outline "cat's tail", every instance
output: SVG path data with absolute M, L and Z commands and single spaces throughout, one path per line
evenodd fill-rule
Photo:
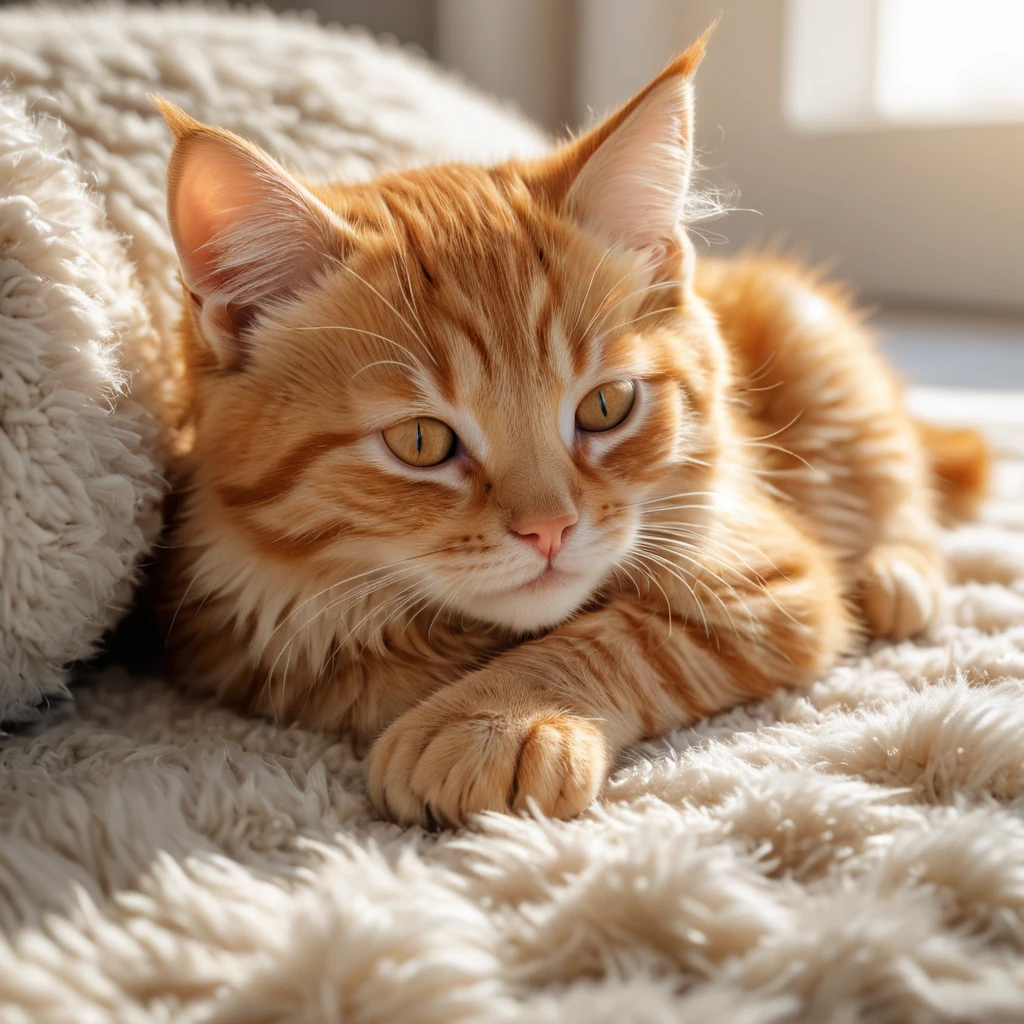
M 929 458 L 938 497 L 938 511 L 943 521 L 953 521 L 973 518 L 982 502 L 989 493 L 992 462 L 992 454 L 988 444 L 980 433 L 970 428 L 942 426 L 915 421 L 916 428 Z

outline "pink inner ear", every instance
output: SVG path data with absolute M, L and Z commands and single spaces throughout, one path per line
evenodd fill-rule
M 658 84 L 598 148 L 582 168 L 567 196 L 568 206 L 583 223 L 635 249 L 650 251 L 662 246 L 673 237 L 685 210 L 691 159 L 690 83 L 684 76 L 675 75 Z
M 213 242 L 223 232 L 239 222 L 255 216 L 258 199 L 254 194 L 252 169 L 245 167 L 245 156 L 227 151 L 222 143 L 197 140 L 182 167 L 175 195 L 174 223 L 182 267 L 188 286 L 204 298 L 225 284 L 224 275 L 215 270 L 219 254 Z

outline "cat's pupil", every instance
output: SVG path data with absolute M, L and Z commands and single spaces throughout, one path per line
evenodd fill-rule
M 606 401 L 603 391 L 599 391 L 598 395 L 601 409 L 603 416 L 607 417 L 608 414 Z
M 422 437 L 421 426 L 419 421 L 417 421 L 416 444 L 417 455 L 421 454 L 422 448 Z

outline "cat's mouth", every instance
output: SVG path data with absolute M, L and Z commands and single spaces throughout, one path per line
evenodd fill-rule
M 513 583 L 507 579 L 503 588 L 476 592 L 465 597 L 466 611 L 480 619 L 522 632 L 529 632 L 550 628 L 570 615 L 588 599 L 600 580 L 591 573 L 576 567 L 569 569 L 549 565 L 521 582 Z
M 509 593 L 519 593 L 524 594 L 540 592 L 558 588 L 577 579 L 576 575 L 549 565 L 536 576 L 524 583 L 510 589 Z
M 519 597 L 532 594 L 547 594 L 579 580 L 579 574 L 549 565 L 540 572 L 523 582 L 504 587 L 496 591 L 492 591 L 492 596 L 503 598 L 514 597 Z

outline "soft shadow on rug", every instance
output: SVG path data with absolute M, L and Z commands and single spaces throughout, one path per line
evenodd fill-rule
M 598 807 L 570 824 L 490 816 L 466 832 L 431 835 L 376 822 L 363 795 L 360 765 L 346 741 L 246 719 L 181 697 L 161 683 L 108 674 L 79 688 L 77 710 L 56 712 L 40 730 L 6 740 L 0 759 L 0 1019 L 7 1021 L 717 1021 L 1024 1020 L 1024 535 L 1024 428 L 994 424 L 991 431 L 1001 454 L 997 495 L 979 522 L 948 533 L 946 547 L 956 581 L 949 591 L 947 621 L 918 642 L 876 647 L 860 660 L 837 669 L 806 695 L 782 694 L 638 750 L 613 777 Z

